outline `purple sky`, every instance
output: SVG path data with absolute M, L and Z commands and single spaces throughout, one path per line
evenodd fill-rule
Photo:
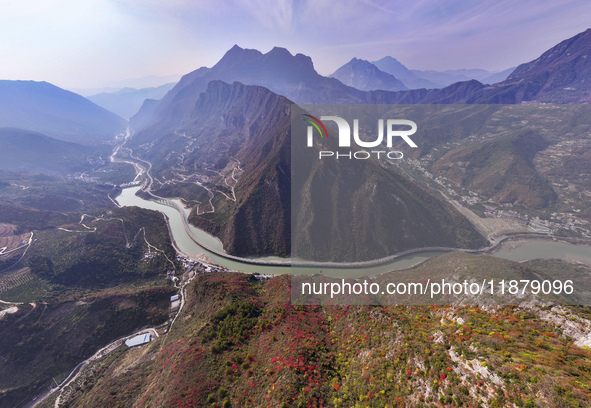
M 275 45 L 288 48 L 292 53 L 303 53 L 312 57 L 317 70 L 327 76 L 353 57 L 375 60 L 387 55 L 393 56 L 410 68 L 439 70 L 463 68 L 482 68 L 496 72 L 534 59 L 551 46 L 588 28 L 591 20 L 591 2 L 584 0 L 484 0 L 417 0 L 411 1 L 345 0 L 338 1 L 312 0 L 24 0 L 19 2 L 3 2 L 0 6 L 0 79 L 24 79 L 45 80 L 67 88 L 86 88 L 106 86 L 120 80 L 156 75 L 184 74 L 202 66 L 212 66 L 234 44 L 267 52 Z

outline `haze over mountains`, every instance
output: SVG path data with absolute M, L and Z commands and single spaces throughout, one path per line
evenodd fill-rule
M 495 74 L 482 69 L 463 69 L 440 71 L 432 71 L 410 70 L 390 55 L 372 63 L 354 58 L 330 76 L 338 79 L 345 84 L 364 91 L 377 90 L 387 90 L 394 91 L 408 89 L 439 89 L 460 82 L 474 80 L 487 84 L 491 84 L 503 81 L 515 68 L 511 68 Z
M 137 131 L 159 122 L 159 126 L 174 127 L 178 125 L 186 113 L 211 80 L 221 80 L 229 83 L 236 82 L 263 86 L 298 103 L 348 103 L 352 101 L 363 102 L 364 92 L 345 85 L 333 78 L 323 77 L 315 71 L 311 58 L 302 54 L 291 55 L 285 48 L 275 47 L 265 55 L 256 50 L 240 48 L 236 45 L 226 53 L 220 61 L 210 69 L 202 68 L 184 76 L 174 88 L 160 101 L 146 103 L 130 122 Z
M 382 71 L 390 74 L 402 81 L 408 88 L 415 89 L 427 88 L 428 89 L 438 88 L 442 87 L 441 85 L 419 76 L 414 73 L 401 63 L 394 58 L 389 56 L 387 56 L 377 61 L 371 62 Z
M 87 97 L 103 93 L 115 93 L 125 88 L 139 89 L 156 88 L 169 83 L 177 83 L 180 79 L 182 75 L 176 75 L 166 75 L 165 76 L 153 75 L 136 78 L 129 78 L 108 82 L 101 87 L 87 88 L 68 88 L 68 90 L 79 94 L 85 97 Z
M 0 127 L 16 128 L 41 133 L 65 141 L 84 144 L 95 144 L 113 140 L 114 136 L 124 130 L 127 124 L 124 119 L 98 106 L 79 95 L 62 89 L 46 82 L 22 81 L 0 81 Z
M 201 68 L 183 77 L 161 101 L 156 101 L 170 85 L 133 91 L 126 89 L 115 93 L 94 95 L 90 98 L 128 117 L 137 106 L 139 99 L 153 99 L 132 119 L 132 123 L 139 130 L 160 115 L 162 110 L 175 98 L 196 100 L 199 93 L 204 91 L 208 82 L 215 79 L 261 85 L 298 103 L 382 102 L 387 103 L 497 102 L 516 103 L 525 100 L 581 102 L 581 93 L 588 93 L 585 77 L 588 69 L 585 61 L 589 40 L 589 30 L 557 45 L 530 63 L 522 64 L 505 80 L 485 89 L 478 89 L 479 85 L 460 85 L 456 81 L 472 78 L 485 83 L 493 82 L 484 70 L 459 70 L 441 71 L 449 79 L 437 81 L 419 76 L 432 71 L 410 70 L 392 57 L 385 57 L 373 63 L 379 70 L 371 73 L 388 79 L 380 89 L 402 87 L 401 82 L 409 88 L 436 88 L 454 81 L 451 88 L 442 93 L 434 91 L 422 92 L 415 90 L 393 94 L 381 92 L 363 93 L 352 87 L 322 76 L 315 71 L 310 58 L 301 54 L 291 55 L 287 50 L 277 47 L 266 54 L 234 46 L 213 68 Z M 78 130 L 99 139 L 107 138 L 124 126 L 124 122 L 73 94 L 48 84 L 23 81 L 0 81 L 2 93 L 1 103 L 0 126 L 36 131 L 64 140 L 81 142 L 74 135 Z M 380 88 L 379 83 L 369 85 L 360 83 L 358 88 Z M 69 115 L 79 117 L 76 130 L 73 126 L 76 119 L 70 119 Z M 495 75 L 495 81 L 508 73 L 505 71 Z M 524 82 L 529 83 L 527 90 L 518 90 Z M 70 128 L 63 123 L 63 119 L 72 122 Z M 108 99 L 120 99 L 119 103 Z M 391 75 L 383 76 L 380 71 Z M 366 68 L 371 66 L 363 63 Z
M 587 103 L 590 99 L 590 85 L 588 80 L 591 68 L 587 57 L 591 51 L 591 28 L 551 48 L 534 61 L 520 65 L 503 81 L 486 86 L 479 81 L 473 80 L 455 83 L 439 90 L 426 90 L 414 89 L 392 93 L 381 92 L 373 94 L 371 100 L 377 100 L 384 103 L 511 103 L 534 102 L 573 103 Z
M 508 76 L 515 68 L 514 67 L 500 72 L 494 73 L 481 69 L 461 69 L 440 71 L 428 70 L 412 70 L 411 72 L 420 77 L 431 81 L 435 83 L 440 87 L 447 86 L 457 82 L 472 80 L 477 80 L 485 84 L 493 84 L 505 80 Z
M 236 45 L 226 53 L 222 59 L 211 68 L 202 67 L 186 75 L 160 100 L 146 100 L 138 113 L 131 118 L 130 123 L 135 130 L 142 130 L 160 121 L 159 128 L 154 128 L 153 132 L 160 132 L 162 125 L 172 128 L 178 125 L 186 112 L 182 111 L 182 106 L 189 106 L 195 102 L 199 93 L 204 91 L 208 82 L 212 80 L 221 80 L 229 83 L 238 82 L 263 86 L 276 93 L 284 96 L 297 103 L 447 103 L 450 92 L 457 94 L 457 90 L 438 92 L 422 92 L 407 94 L 364 93 L 359 91 L 399 91 L 408 88 L 440 88 L 444 86 L 424 79 L 417 76 L 400 64 L 401 68 L 389 73 L 366 61 L 354 59 L 333 74 L 331 78 L 323 77 L 316 72 L 310 58 L 301 54 L 293 55 L 283 48 L 276 47 L 266 54 L 256 50 L 242 49 Z M 395 59 L 388 57 L 382 60 L 384 66 L 392 66 L 397 63 Z M 466 102 L 459 95 L 456 102 Z M 410 85 L 403 84 L 405 79 Z M 458 89 L 463 86 L 455 84 Z
M 283 48 L 276 47 L 266 54 L 256 50 L 245 49 L 234 45 L 213 68 L 202 67 L 186 75 L 160 100 L 146 100 L 138 113 L 130 119 L 131 126 L 138 131 L 155 126 L 151 131 L 155 133 L 171 129 L 179 125 L 186 112 L 182 109 L 195 102 L 199 94 L 205 90 L 208 82 L 212 80 L 221 80 L 229 83 L 238 82 L 263 86 L 276 93 L 284 96 L 297 103 L 448 103 L 451 92 L 453 102 L 468 102 L 460 94 L 467 94 L 462 90 L 465 85 L 454 84 L 454 88 L 438 92 L 428 92 L 423 89 L 413 93 L 384 93 L 384 89 L 391 91 L 405 89 L 405 85 L 399 80 L 378 69 L 366 61 L 355 59 L 339 73 L 335 71 L 334 78 L 323 77 L 316 72 L 310 58 L 301 54 L 293 55 Z M 416 77 L 414 85 L 420 84 L 424 88 L 440 88 L 440 86 Z M 366 69 L 365 73 L 353 72 Z M 345 83 L 335 79 L 339 76 Z M 362 89 L 372 91 L 363 93 Z M 468 89 L 475 86 L 468 84 Z
M 410 70 L 396 59 L 390 56 L 387 56 L 379 60 L 371 62 L 382 71 L 386 72 L 394 76 L 403 82 L 408 88 L 413 89 L 428 88 L 426 89 L 442 88 L 458 82 L 473 80 L 477 80 L 483 83 L 491 84 L 505 80 L 514 69 L 513 67 L 500 72 L 494 73 L 481 69 L 461 69 L 440 71 L 426 70 Z
M 285 96 L 297 103 L 391 103 L 520 103 L 523 99 L 523 93 L 517 90 L 520 86 L 522 67 L 502 82 L 487 86 L 475 80 L 456 82 L 442 89 L 412 89 L 405 91 L 390 92 L 381 90 L 377 91 L 364 92 L 317 74 L 309 57 L 300 54 L 293 56 L 287 50 L 276 47 L 267 54 L 234 46 L 213 68 L 204 67 L 184 76 L 179 82 L 162 100 L 146 102 L 144 108 L 130 121 L 136 130 L 140 130 L 158 121 L 170 122 L 171 126 L 178 125 L 184 114 L 179 109 L 171 110 L 174 105 L 182 106 L 195 101 L 199 93 L 204 90 L 208 81 L 216 79 L 231 83 L 235 81 L 264 86 L 274 92 Z M 373 64 L 381 68 L 396 67 L 400 81 L 404 82 L 404 78 L 411 78 L 427 88 L 429 84 L 391 57 L 387 57 Z M 588 38 L 578 38 L 586 35 L 588 31 L 562 43 L 560 47 L 571 48 L 573 40 L 580 49 L 575 51 L 576 56 L 583 53 L 582 49 L 589 48 Z M 448 72 L 459 77 L 476 76 L 482 77 L 490 73 L 481 70 L 457 70 Z M 549 51 L 537 60 L 537 70 L 543 70 L 547 60 L 547 54 L 564 55 L 569 51 L 556 52 Z M 565 76 L 562 85 L 567 88 L 570 77 Z M 560 60 L 551 63 L 568 69 Z M 572 62 L 573 56 L 565 64 Z M 576 101 L 576 91 L 572 101 Z M 579 80 L 585 76 L 581 73 Z
M 115 92 L 105 92 L 93 95 L 87 97 L 87 99 L 127 120 L 138 111 L 146 99 L 161 99 L 168 91 L 174 87 L 175 83 L 173 82 L 156 87 L 138 89 L 126 87 Z
M 476 82 L 455 83 L 443 91 L 431 91 L 412 90 L 393 94 L 377 91 L 367 93 L 320 75 L 315 71 L 310 58 L 300 54 L 293 56 L 286 49 L 276 48 L 265 54 L 235 46 L 212 68 L 201 68 L 183 77 L 168 94 L 158 101 L 169 85 L 156 88 L 133 91 L 126 89 L 115 93 L 95 95 L 89 98 L 128 118 L 145 98 L 144 106 L 132 120 L 132 124 L 138 131 L 160 118 L 171 122 L 171 126 L 178 125 L 183 114 L 163 112 L 172 100 L 179 99 L 177 106 L 190 105 L 205 88 L 209 81 L 215 79 L 261 85 L 296 102 L 369 103 L 471 103 L 494 102 L 515 103 L 532 98 L 532 84 L 526 93 L 518 90 L 524 80 L 536 84 L 543 80 L 540 75 L 551 75 L 555 77 L 540 90 L 540 101 L 580 101 L 580 92 L 572 92 L 578 87 L 585 92 L 584 69 L 584 57 L 588 34 L 583 33 L 560 44 L 561 49 L 552 49 L 533 62 L 531 67 L 521 66 L 506 80 L 485 90 Z M 20 81 L 2 81 L 3 93 L 1 100 L 3 110 L 0 114 L 0 126 L 36 131 L 68 141 L 87 143 L 85 139 L 106 140 L 124 127 L 124 121 L 70 93 L 48 84 Z M 485 70 L 459 70 L 442 72 L 449 78 L 438 83 L 420 76 L 420 72 L 409 70 L 392 57 L 385 57 L 371 65 L 364 62 L 365 68 L 376 66 L 357 86 L 361 90 L 409 88 L 437 88 L 451 81 L 471 77 L 488 82 Z M 543 72 L 550 58 L 560 72 Z M 568 52 L 570 67 L 561 63 Z M 495 80 L 505 76 L 504 72 L 497 74 Z M 349 85 L 356 85 L 342 77 Z M 349 65 L 349 76 L 354 69 Z M 571 83 L 575 75 L 578 79 Z
M 138 128 L 144 128 L 151 121 L 142 117 L 158 116 L 163 106 L 169 104 L 183 90 L 186 98 L 204 91 L 207 81 L 215 79 L 261 85 L 298 103 L 364 103 L 368 102 L 401 103 L 452 103 L 456 102 L 479 103 L 487 102 L 498 103 L 519 103 L 521 96 L 509 97 L 507 86 L 521 81 L 525 64 L 516 69 L 512 68 L 496 73 L 480 69 L 462 69 L 442 71 L 432 71 L 410 70 L 393 57 L 385 57 L 370 64 L 355 58 L 333 74 L 335 78 L 340 78 L 348 88 L 319 75 L 314 69 L 310 58 L 301 54 L 294 56 L 284 49 L 276 47 L 267 54 L 234 46 L 213 68 L 204 67 L 184 76 L 163 101 L 146 101 L 146 105 L 131 122 Z M 560 66 L 566 53 L 572 54 L 569 60 L 571 64 L 576 64 L 580 68 L 562 66 L 563 73 L 554 72 L 561 78 L 563 88 L 574 88 L 568 85 L 575 74 L 579 79 L 579 87 L 583 83 L 584 73 L 576 71 L 586 64 L 579 62 L 589 45 L 587 31 L 565 41 L 537 59 L 535 71 L 543 70 L 551 55 Z M 459 96 L 457 89 L 465 88 L 458 83 L 475 81 L 485 84 L 494 84 L 492 89 L 478 92 L 475 86 L 470 86 L 470 95 Z M 400 90 L 406 87 L 412 91 L 395 95 L 360 94 L 354 90 Z M 354 87 L 353 72 L 363 69 L 368 70 Z M 429 92 L 411 92 L 423 88 L 432 90 L 454 86 L 445 93 Z M 571 102 L 578 100 L 577 91 L 569 98 L 567 92 L 559 98 Z M 547 94 L 555 86 L 551 83 L 546 85 L 543 94 Z M 451 92 L 457 95 L 451 98 L 447 96 Z M 541 79 L 527 79 L 535 83 Z M 547 95 L 551 99 L 558 95 Z M 190 83 L 192 87 L 185 89 Z M 557 88 L 551 91 L 557 93 Z
M 18 172 L 65 175 L 70 173 L 81 172 L 87 169 L 91 158 L 97 161 L 96 152 L 90 147 L 63 141 L 34 132 L 8 128 L 0 128 L 0 170 L 6 170 Z

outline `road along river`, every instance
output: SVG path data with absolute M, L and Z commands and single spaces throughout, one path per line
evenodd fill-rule
M 246 259 L 235 257 L 225 254 L 221 242 L 216 238 L 193 226 L 187 220 L 189 211 L 183 207 L 179 200 L 147 200 L 135 195 L 142 187 L 136 186 L 123 189 L 120 195 L 115 200 L 122 206 L 136 206 L 142 208 L 160 211 L 166 215 L 172 236 L 178 249 L 185 254 L 192 255 L 205 254 L 218 264 L 234 270 L 252 273 L 271 274 L 278 274 L 289 273 L 291 269 L 290 260 L 275 257 Z M 564 242 L 538 239 L 525 239 L 504 244 L 492 255 L 499 257 L 516 261 L 521 261 L 538 258 L 555 258 L 577 260 L 591 265 L 591 247 L 582 245 L 576 245 Z M 326 275 L 345 277 L 372 276 L 395 270 L 406 269 L 434 256 L 451 251 L 449 250 L 421 250 L 397 257 L 378 264 L 372 264 L 342 267 L 331 265 L 311 266 L 304 269 L 311 274 L 322 271 Z M 298 271 L 302 272 L 303 267 L 298 267 Z

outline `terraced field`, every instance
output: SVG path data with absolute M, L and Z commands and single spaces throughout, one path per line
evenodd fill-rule
M 15 230 L 16 230 L 16 226 L 11 224 L 1 223 L 0 224 L 0 238 L 4 237 L 8 237 L 13 235 Z
M 16 230 L 16 225 L 10 224 L 0 223 L 0 293 L 27 282 L 31 280 L 32 276 L 23 280 L 24 275 L 18 271 L 13 277 L 13 272 L 7 272 L 13 268 L 26 253 L 32 232 L 18 235 L 13 235 Z
M 0 294 L 9 290 L 16 287 L 20 286 L 33 280 L 34 276 L 30 271 L 30 268 L 26 267 L 27 268 L 22 268 L 0 275 Z

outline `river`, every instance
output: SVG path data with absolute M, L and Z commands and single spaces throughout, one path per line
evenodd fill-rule
M 179 200 L 169 200 L 178 206 L 178 208 L 152 200 L 145 200 L 135 194 L 142 188 L 137 186 L 123 189 L 121 194 L 115 200 L 122 206 L 133 206 L 163 212 L 167 217 L 173 238 L 179 250 L 190 255 L 205 254 L 217 264 L 224 266 L 230 269 L 252 273 L 271 274 L 282 274 L 291 272 L 291 266 L 287 264 L 282 265 L 278 264 L 270 265 L 250 263 L 228 258 L 211 251 L 198 243 L 198 241 L 218 252 L 224 253 L 222 243 L 215 237 L 189 224 L 186 220 L 188 216 L 188 210 L 184 210 L 182 214 L 179 208 L 184 208 Z M 500 250 L 496 251 L 492 256 L 518 261 L 542 258 L 574 259 L 591 265 L 591 247 L 582 245 L 575 245 L 558 241 L 534 240 L 514 241 L 501 245 Z M 341 267 L 337 268 L 317 267 L 298 267 L 299 272 L 313 273 L 322 271 L 325 275 L 344 277 L 372 276 L 395 270 L 406 269 L 434 256 L 442 254 L 447 251 L 422 251 L 400 257 L 378 265 L 358 267 Z M 270 257 L 252 259 L 256 262 L 273 261 L 288 262 L 280 258 Z
M 249 263 L 226 258 L 205 248 L 196 241 L 200 241 L 211 249 L 224 253 L 222 244 L 218 239 L 186 222 L 188 211 L 183 214 L 177 208 L 152 200 L 145 200 L 135 194 L 142 188 L 137 186 L 123 189 L 121 194 L 115 200 L 122 206 L 136 206 L 142 208 L 160 211 L 167 216 L 173 238 L 179 250 L 190 255 L 205 254 L 217 264 L 224 266 L 230 269 L 239 271 L 266 274 L 281 274 L 290 272 L 291 266 L 286 263 L 290 260 L 274 257 L 252 259 L 256 261 L 287 262 L 283 265 L 270 265 Z M 361 276 L 371 276 L 394 270 L 406 269 L 423 261 L 435 255 L 443 253 L 443 251 L 425 251 L 419 253 L 406 255 L 384 264 L 356 268 L 298 267 L 300 271 L 304 268 L 307 273 L 323 272 L 328 275 L 332 275 L 331 270 L 338 269 L 338 276 L 356 277 Z M 179 204 L 178 200 L 169 200 Z M 186 227 L 195 238 L 191 237 Z

